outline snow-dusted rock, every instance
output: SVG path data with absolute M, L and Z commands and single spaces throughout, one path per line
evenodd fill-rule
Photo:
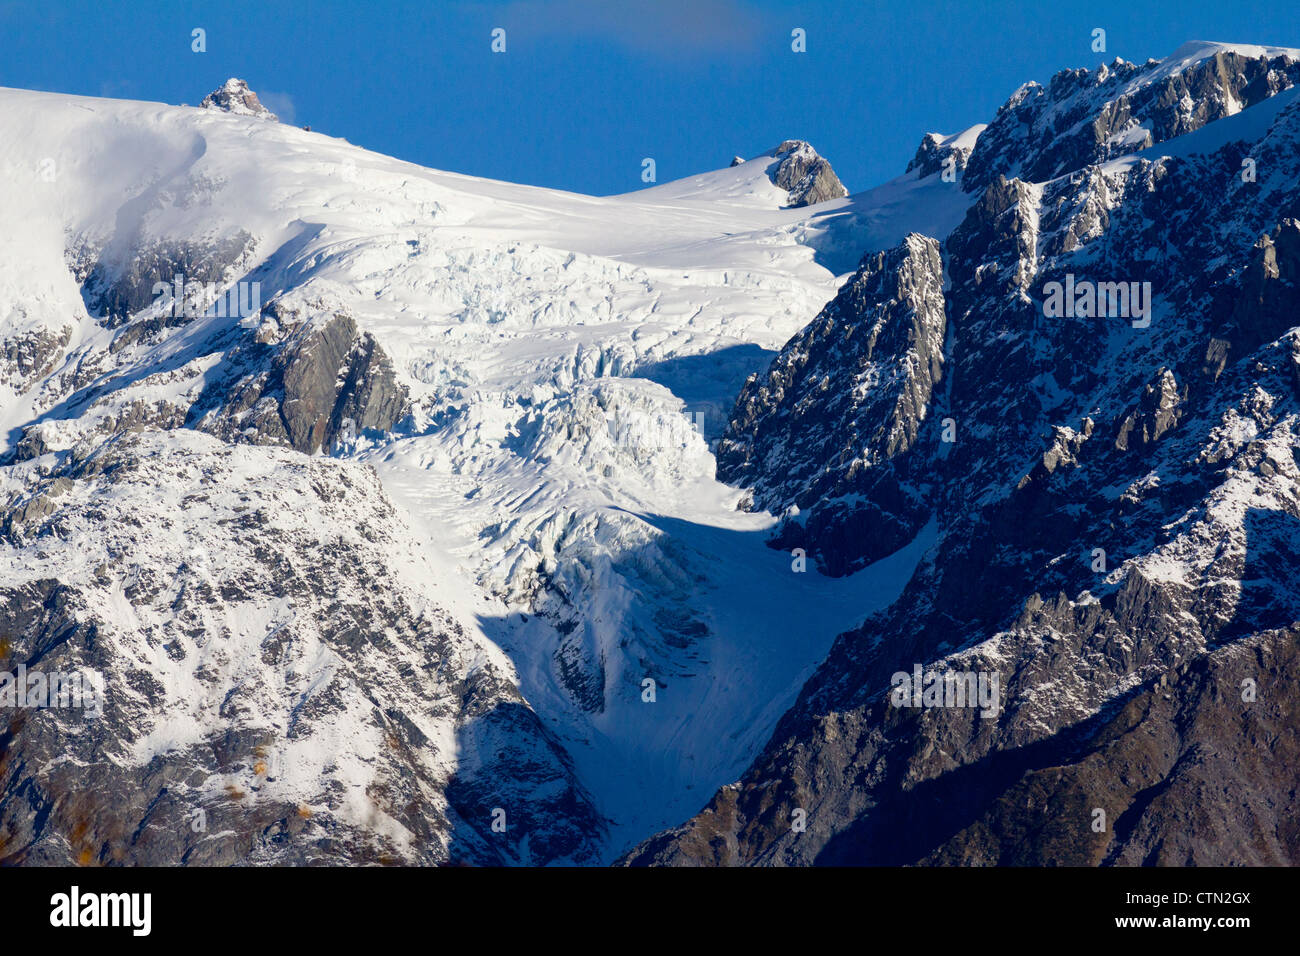
M 1095 70 L 1080 69 L 1059 71 L 1045 87 L 1031 81 L 1020 88 L 999 110 L 970 153 L 963 189 L 978 190 L 988 185 L 999 175 L 1031 181 L 1047 180 L 1094 163 L 1135 152 L 1182 135 L 1239 112 L 1293 87 L 1300 78 L 1300 55 L 1294 50 L 1246 45 L 1191 42 L 1164 59 L 1137 65 L 1118 59 Z
M 261 103 L 256 93 L 250 89 L 245 80 L 232 77 L 202 100 L 199 106 L 204 109 L 216 110 L 243 116 L 257 116 L 277 123 L 279 118 Z
M 827 160 L 820 156 L 809 143 L 799 140 L 786 140 L 770 153 L 778 161 L 770 173 L 774 184 L 788 193 L 788 206 L 793 207 L 809 206 L 832 199 L 848 196 L 848 191 L 838 179 Z

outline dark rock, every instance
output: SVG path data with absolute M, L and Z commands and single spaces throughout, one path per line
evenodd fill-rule
M 212 385 L 190 413 L 190 424 L 230 440 L 257 443 L 286 443 L 308 455 L 368 431 L 389 431 L 407 414 L 408 398 L 405 387 L 398 383 L 389 357 L 370 334 L 359 332 L 351 316 L 341 313 L 295 323 L 293 331 L 273 345 L 258 341 L 260 331 L 249 331 L 248 340 L 230 354 L 231 376 Z
M 769 174 L 774 184 L 788 193 L 788 206 L 793 208 L 813 205 L 827 200 L 845 197 L 848 192 L 833 171 L 829 163 L 816 152 L 808 142 L 787 139 L 770 154 L 779 161 Z
M 934 133 L 929 133 L 924 137 L 913 158 L 908 164 L 905 171 L 909 173 L 917 170 L 919 179 L 943 172 L 946 167 L 951 169 L 958 179 L 966 167 L 974 145 L 964 146 L 958 145 L 955 141 L 957 137 L 947 137 Z
M 753 506 L 780 514 L 794 506 L 802 513 L 783 528 L 778 546 L 805 548 L 826 572 L 838 575 L 897 549 L 911 538 L 928 515 L 914 489 L 922 477 L 896 464 L 917 442 L 929 416 L 931 399 L 942 373 L 946 320 L 939 244 L 934 240 L 913 234 L 895 249 L 868 257 L 822 313 L 783 348 L 765 375 L 752 377 L 743 388 L 717 452 L 720 479 L 753 488 Z M 851 519 L 852 529 L 836 529 Z M 830 537 L 848 539 L 833 546 Z

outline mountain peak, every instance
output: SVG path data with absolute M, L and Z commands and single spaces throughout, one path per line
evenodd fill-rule
M 950 167 L 954 177 L 964 169 L 980 133 L 986 128 L 986 124 L 978 124 L 958 134 L 948 135 L 930 132 L 925 135 L 915 155 L 906 168 L 907 174 L 917 169 L 919 178 L 942 172 Z
M 1002 174 L 1030 182 L 1045 182 L 1089 165 L 1131 154 L 1199 129 L 1212 122 L 1238 113 L 1300 83 L 1300 51 L 1288 48 L 1199 42 L 1184 44 L 1164 59 L 1138 66 L 1119 59 L 1096 70 L 1073 69 L 1057 72 L 1047 85 L 1024 83 L 999 110 L 972 150 L 962 184 L 967 192 L 983 189 Z
M 809 142 L 799 140 L 785 140 L 768 155 L 780 161 L 769 172 L 772 182 L 788 192 L 790 207 L 808 206 L 831 199 L 843 198 L 848 195 L 848 191 L 835 174 L 829 162 L 819 155 Z
M 235 115 L 258 116 L 278 122 L 278 117 L 263 105 L 256 94 L 243 79 L 232 77 L 222 86 L 205 97 L 199 106 L 204 109 L 224 111 Z

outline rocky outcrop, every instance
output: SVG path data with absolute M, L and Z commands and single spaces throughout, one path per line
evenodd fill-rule
M 73 330 L 71 326 L 65 326 L 61 330 L 33 329 L 0 341 L 0 387 L 6 387 L 19 395 L 51 372 L 70 340 Z
M 776 186 L 788 192 L 788 207 L 801 207 L 847 196 L 848 192 L 835 174 L 828 161 L 819 155 L 808 142 L 797 140 L 787 140 L 780 144 L 770 155 L 778 161 L 768 173 Z
M 1114 446 L 1121 451 L 1136 450 L 1157 441 L 1176 425 L 1180 414 L 1180 403 L 1185 396 L 1180 394 L 1177 381 L 1169 369 L 1161 369 L 1157 374 L 1154 382 L 1146 386 L 1135 408 L 1121 419 Z
M 1284 218 L 1270 235 L 1261 236 L 1254 248 L 1251 259 L 1243 270 L 1240 286 L 1218 299 L 1219 314 L 1223 316 L 1222 324 L 1215 329 L 1205 353 L 1204 370 L 1216 378 L 1232 358 L 1253 350 L 1263 343 L 1274 339 L 1296 324 L 1297 305 L 1300 301 L 1300 222 L 1293 218 Z
M 300 331 L 276 359 L 272 384 L 277 378 L 283 390 L 281 412 L 292 446 L 309 454 L 330 444 L 350 422 L 355 434 L 366 429 L 388 430 L 405 412 L 406 396 L 395 380 L 391 363 L 371 335 L 360 336 L 350 316 L 334 316 L 318 327 Z
M 965 169 L 979 133 L 984 129 L 980 126 L 961 134 L 950 136 L 934 133 L 927 133 L 906 169 L 906 173 L 917 172 L 919 179 L 950 170 L 955 182 Z
M 397 381 L 391 361 L 372 335 L 359 332 L 351 316 L 343 313 L 306 318 L 273 303 L 268 309 L 267 322 L 231 353 L 228 376 L 212 384 L 195 404 L 190 416 L 192 425 L 232 441 L 284 444 L 311 455 L 340 441 L 351 441 L 367 431 L 390 431 L 409 411 L 406 388 Z M 277 331 L 270 338 L 263 332 L 270 327 Z
M 126 237 L 129 252 L 114 243 L 90 260 L 77 265 L 77 270 L 87 272 L 83 287 L 83 296 L 91 313 L 101 316 L 104 323 L 113 329 L 127 324 L 133 316 L 151 306 L 158 306 L 165 312 L 157 317 L 156 328 L 183 324 L 186 318 L 205 311 L 214 304 L 215 295 L 225 292 L 227 278 L 249 264 L 255 251 L 255 241 L 247 231 L 239 230 L 226 238 L 177 242 L 151 243 L 136 246 Z M 182 281 L 183 297 L 173 304 L 171 289 L 175 288 L 177 277 Z M 159 293 L 160 286 L 168 286 L 168 291 Z M 211 290 L 214 298 L 206 297 Z
M 200 108 L 220 111 L 243 116 L 255 116 L 278 123 L 278 117 L 261 103 L 256 93 L 252 91 L 244 80 L 237 78 L 229 78 L 225 84 L 205 97 L 200 104 Z
M 827 573 L 841 574 L 905 545 L 928 516 L 915 483 L 925 478 L 895 464 L 917 443 L 942 373 L 946 319 L 939 245 L 934 239 L 912 234 L 894 250 L 866 257 L 858 270 L 817 318 L 783 348 L 765 375 L 752 376 L 743 389 L 717 452 L 719 477 L 726 482 L 753 488 L 753 507 L 778 513 L 793 512 L 776 540 L 780 547 L 803 547 Z

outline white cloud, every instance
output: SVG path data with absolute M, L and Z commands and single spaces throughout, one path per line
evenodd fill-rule
M 264 92 L 257 91 L 258 99 L 269 109 L 278 116 L 281 122 L 293 125 L 296 121 L 296 109 L 292 96 L 287 93 L 281 93 L 268 91 Z

